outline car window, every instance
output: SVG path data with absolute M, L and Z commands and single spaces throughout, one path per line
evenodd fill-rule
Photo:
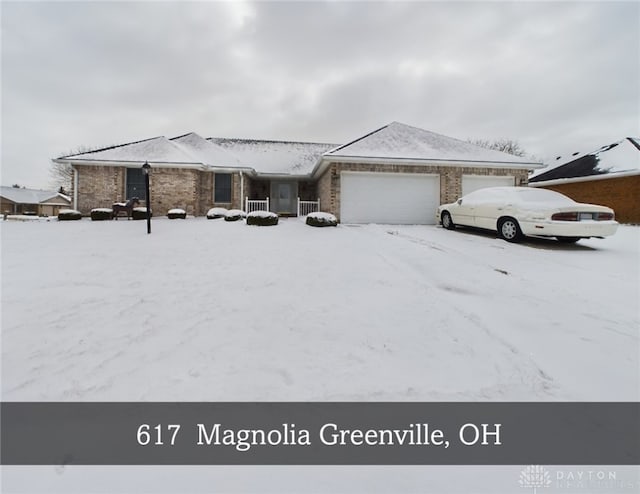
M 554 191 L 534 188 L 518 187 L 513 191 L 517 198 L 520 202 L 540 204 L 555 204 L 568 205 L 573 204 L 576 202 L 564 195 Z

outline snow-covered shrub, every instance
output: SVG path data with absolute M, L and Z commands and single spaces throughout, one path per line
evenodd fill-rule
M 79 220 L 82 218 L 82 214 L 79 211 L 71 209 L 61 209 L 58 214 L 58 220 L 61 221 Z
M 314 212 L 307 215 L 306 220 L 306 224 L 310 226 L 320 227 L 331 226 L 337 226 L 338 222 L 337 218 L 333 214 L 320 212 Z
M 186 211 L 183 209 L 179 208 L 175 208 L 168 211 L 167 215 L 169 219 L 186 219 Z
M 147 217 L 147 211 L 146 207 L 137 207 L 132 209 L 132 219 L 135 220 L 145 220 Z M 150 216 L 153 216 L 152 210 L 150 210 Z
M 215 207 L 208 210 L 207 215 L 206 214 L 207 219 L 213 219 L 224 218 L 228 210 L 225 208 L 217 207 Z
M 246 219 L 247 225 L 266 226 L 272 226 L 278 224 L 278 215 L 275 213 L 267 211 L 254 211 L 247 214 Z
M 113 210 L 110 208 L 96 208 L 92 209 L 90 214 L 91 220 L 96 221 L 111 220 L 113 216 Z
M 236 221 L 240 220 L 245 217 L 246 217 L 246 213 L 244 211 L 236 209 L 230 209 L 232 210 L 228 210 L 224 217 L 225 221 Z

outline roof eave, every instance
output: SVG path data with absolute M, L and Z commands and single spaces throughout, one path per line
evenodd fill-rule
M 149 160 L 82 160 L 58 158 L 58 159 L 51 160 L 56 163 L 64 163 L 72 165 L 103 166 L 116 166 L 130 168 L 137 168 L 142 166 L 145 162 L 150 164 L 152 167 L 163 168 L 178 168 L 201 169 L 206 169 L 208 166 L 198 162 L 168 162 Z
M 314 173 L 324 163 L 336 162 L 353 163 L 397 164 L 414 165 L 456 166 L 471 167 L 490 167 L 511 168 L 534 169 L 542 168 L 544 164 L 535 162 L 486 161 L 474 160 L 456 160 L 423 158 L 421 159 L 413 158 L 391 157 L 363 156 L 335 155 L 336 154 L 328 155 L 326 154 L 322 156 L 321 162 L 314 168 Z
M 576 177 L 554 179 L 542 181 L 528 182 L 529 187 L 540 187 L 565 184 L 572 183 L 587 182 L 601 180 L 620 178 L 635 176 L 640 175 L 640 170 L 629 170 L 629 171 L 609 173 Z

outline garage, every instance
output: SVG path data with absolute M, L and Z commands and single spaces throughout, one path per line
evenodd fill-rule
M 489 187 L 506 186 L 515 186 L 515 176 L 501 176 L 479 175 L 462 175 L 462 196 L 466 195 L 476 190 Z
M 344 172 L 340 173 L 341 181 L 341 189 L 340 218 L 343 223 L 419 224 L 435 224 L 435 212 L 440 203 L 440 177 L 436 174 Z

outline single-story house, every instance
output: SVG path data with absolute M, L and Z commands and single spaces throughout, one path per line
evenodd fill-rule
M 0 186 L 0 212 L 3 214 L 16 214 L 20 215 L 24 214 L 42 216 L 56 216 L 60 209 L 71 208 L 71 198 L 63 194 L 53 191 L 40 190 L 12 187 Z
M 215 138 L 204 138 L 194 133 L 172 138 L 160 137 L 58 158 L 54 162 L 69 164 L 74 171 L 73 206 L 85 214 L 95 207 L 108 207 L 111 203 L 133 197 L 144 199 L 142 164 L 147 161 L 151 166 L 151 208 L 162 213 L 178 206 L 193 215 L 202 215 L 213 206 L 250 210 L 257 205 L 283 215 L 305 214 L 303 206 L 308 205 L 333 214 L 346 223 L 434 224 L 434 211 L 439 204 L 456 200 L 459 196 L 481 187 L 500 185 L 527 185 L 529 171 L 541 167 L 539 163 L 399 123 L 394 122 L 342 145 L 324 143 Z
M 640 224 L 640 138 L 629 137 L 587 153 L 575 153 L 569 158 L 558 157 L 553 165 L 533 172 L 529 178 L 530 186 L 551 189 L 564 194 L 579 202 L 601 204 L 613 208 L 618 222 Z

